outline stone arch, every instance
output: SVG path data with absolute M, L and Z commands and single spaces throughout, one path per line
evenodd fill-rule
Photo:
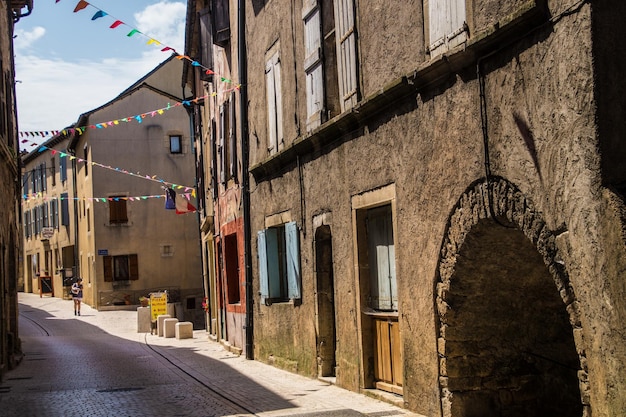
M 452 210 L 442 245 L 437 273 L 435 304 L 438 326 L 439 384 L 443 417 L 470 417 L 546 415 L 561 416 L 590 416 L 589 387 L 578 302 L 556 245 L 557 233 L 549 229 L 531 201 L 511 183 L 504 179 L 496 178 L 487 182 L 482 180 L 469 187 Z

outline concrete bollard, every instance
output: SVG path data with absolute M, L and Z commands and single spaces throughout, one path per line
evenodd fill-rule
M 137 333 L 146 333 L 151 331 L 151 327 L 150 308 L 148 307 L 137 307 Z
M 175 331 L 176 339 L 182 339 L 193 338 L 193 324 L 190 322 L 180 322 L 175 325 Z
M 178 322 L 178 318 L 166 318 L 163 322 L 163 336 L 166 338 L 173 338 L 175 335 L 175 327 Z
M 157 335 L 160 337 L 164 336 L 163 335 L 163 322 L 166 318 L 167 319 L 172 317 L 169 315 L 158 315 L 157 318 Z

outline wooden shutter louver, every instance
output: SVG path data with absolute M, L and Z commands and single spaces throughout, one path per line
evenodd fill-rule
M 299 231 L 296 222 L 290 222 L 285 225 L 287 273 L 288 293 L 288 299 L 301 299 L 301 286 L 300 263 Z
M 339 79 L 339 86 L 341 98 L 340 102 L 342 112 L 353 107 L 357 102 L 357 79 L 356 56 L 356 37 L 354 21 L 354 0 L 335 0 L 335 13 L 336 33 L 337 55 Z
M 230 41 L 230 23 L 229 0 L 213 0 L 212 4 L 213 30 L 213 43 L 222 47 L 226 47 Z
M 132 280 L 137 280 L 139 279 L 138 268 L 138 256 L 135 254 L 130 254 L 132 255 L 128 255 L 129 269 L 129 279 Z
M 104 281 L 107 282 L 112 282 L 113 280 L 112 265 L 112 256 L 104 256 L 103 259 L 103 265 Z
M 201 64 L 206 68 L 213 69 L 214 65 L 213 58 L 213 34 L 211 13 L 209 9 L 204 9 L 198 14 L 200 38 L 201 53 Z M 208 81 L 212 81 L 213 77 L 213 74 L 206 74 L 206 70 L 202 70 L 200 77 L 203 80 Z

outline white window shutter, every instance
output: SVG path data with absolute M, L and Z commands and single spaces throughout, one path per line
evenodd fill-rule
M 356 56 L 356 38 L 354 20 L 354 0 L 335 0 L 335 14 L 338 70 L 339 78 L 339 86 L 341 97 L 340 103 L 342 111 L 352 108 L 357 103 L 357 79 Z
M 301 293 L 300 260 L 299 231 L 296 222 L 288 222 L 285 226 L 287 269 L 288 291 L 288 299 L 301 299 Z
M 235 92 L 231 92 L 229 102 L 229 173 L 231 178 L 237 180 L 237 153 L 236 130 L 236 123 L 235 116 L 236 118 L 235 107 Z
M 307 12 L 304 17 L 305 53 L 304 70 L 306 74 L 306 92 L 307 114 L 307 129 L 311 130 L 317 127 L 321 124 L 321 113 L 323 109 L 324 86 L 323 81 L 322 50 L 320 10 L 315 3 Z
M 449 49 L 462 43 L 467 39 L 466 26 L 466 0 L 428 0 L 429 27 L 429 51 L 432 56 L 440 55 Z
M 282 148 L 283 140 L 283 116 L 282 99 L 281 76 L 281 69 L 280 60 L 277 52 L 274 58 L 274 83 L 276 99 L 275 101 L 276 111 L 276 142 L 277 150 L 280 150 Z
M 226 130 L 226 107 L 222 104 L 219 109 L 220 111 L 219 144 L 220 162 L 220 181 L 225 184 L 226 180 L 226 169 L 227 164 L 226 157 L 226 140 L 225 138 L 227 133 Z
M 282 125 L 283 121 L 282 108 L 282 97 L 280 73 L 280 60 L 277 52 L 267 61 L 265 70 L 266 80 L 267 107 L 268 117 L 268 148 L 270 154 L 279 151 L 279 146 L 283 140 L 283 132 Z

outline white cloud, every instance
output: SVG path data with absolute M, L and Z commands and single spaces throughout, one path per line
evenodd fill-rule
M 15 59 L 16 79 L 21 81 L 16 85 L 17 97 L 19 131 L 41 131 L 60 130 L 75 123 L 81 114 L 104 105 L 169 57 L 170 52 L 162 53 L 160 47 L 138 49 L 137 56 L 133 58 L 109 57 L 92 58 L 85 56 L 77 59 L 75 54 L 70 57 L 42 56 L 29 51 L 28 47 L 45 35 L 45 28 L 36 27 L 29 32 L 18 33 L 15 44 L 20 50 Z M 167 46 L 171 47 L 182 53 L 184 48 L 184 32 L 186 12 L 186 5 L 180 2 L 172 3 L 162 1 L 148 7 L 134 16 L 137 21 L 137 29 Z M 136 109 L 138 113 L 153 109 Z M 123 37 L 120 42 L 128 42 Z M 128 49 L 127 43 L 123 46 Z
M 181 54 L 184 49 L 184 37 L 186 13 L 186 4 L 181 2 L 171 3 L 163 1 L 149 6 L 141 12 L 134 14 L 138 29 L 143 33 L 151 37 L 165 45 L 175 49 Z
M 16 61 L 16 76 L 22 81 L 16 85 L 18 100 L 18 112 L 20 131 L 60 130 L 76 122 L 81 114 L 106 104 L 133 83 L 153 69 L 156 65 L 168 57 L 162 53 L 158 58 L 130 60 L 72 61 L 44 59 L 33 56 L 17 56 Z M 138 109 L 137 113 L 152 109 Z
M 44 27 L 38 26 L 29 31 L 29 32 L 19 29 L 15 31 L 16 37 L 14 40 L 14 49 L 24 49 L 28 48 L 45 35 L 46 31 Z

